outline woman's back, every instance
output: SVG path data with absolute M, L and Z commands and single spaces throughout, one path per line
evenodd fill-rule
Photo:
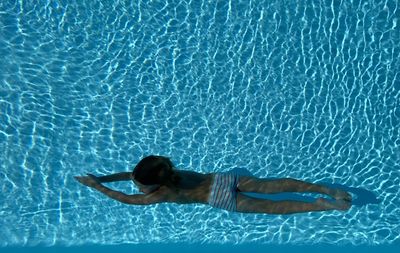
M 169 201 L 179 203 L 207 203 L 214 174 L 205 174 L 197 173 L 192 171 L 180 170 L 175 170 L 175 172 L 180 178 L 179 182 L 177 183 L 176 188 L 166 187 L 160 187 L 159 191 L 161 191 L 167 195 Z

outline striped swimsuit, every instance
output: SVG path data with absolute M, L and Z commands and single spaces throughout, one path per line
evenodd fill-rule
M 237 187 L 239 181 L 239 177 L 237 174 L 230 172 L 226 173 L 219 173 L 215 174 L 214 180 L 208 201 L 209 204 L 214 207 L 224 209 L 230 211 L 236 211 L 236 207 Z

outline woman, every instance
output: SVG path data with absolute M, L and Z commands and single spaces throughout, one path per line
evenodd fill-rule
M 104 176 L 97 177 L 91 174 L 74 177 L 82 184 L 97 190 L 111 198 L 127 204 L 144 205 L 166 202 L 172 202 L 181 204 L 198 203 L 208 204 L 214 207 L 232 211 L 248 213 L 286 214 L 315 211 L 338 210 L 348 210 L 351 205 L 351 195 L 344 191 L 293 179 L 281 179 L 271 180 L 245 176 L 240 176 L 233 173 L 215 173 L 203 174 L 190 171 L 176 170 L 170 160 L 164 156 L 151 156 L 143 158 L 137 165 L 132 172 L 125 172 Z M 274 201 L 246 196 L 244 192 L 272 194 L 286 192 L 312 192 L 325 194 L 333 198 L 333 202 L 319 197 L 314 203 L 296 201 Z M 133 181 L 144 194 L 137 194 L 129 195 L 108 188 L 101 183 L 120 181 L 129 181 Z

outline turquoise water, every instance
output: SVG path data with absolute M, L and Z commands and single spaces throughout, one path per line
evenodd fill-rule
M 47 1 L 39 4 L 34 1 L 6 1 L 0 2 L 0 199 L 0 246 L 15 246 L 144 243 L 225 243 L 378 245 L 392 244 L 399 241 L 400 227 L 400 139 L 399 135 L 400 115 L 400 34 L 398 1 L 241 1 L 102 1 Z M 168 155 L 178 168 L 204 172 L 214 172 L 242 168 L 259 177 L 287 177 L 346 186 L 373 194 L 378 202 L 359 202 L 347 212 L 308 213 L 285 216 L 231 213 L 198 204 L 189 205 L 161 204 L 143 207 L 123 205 L 78 184 L 72 176 L 87 173 L 102 174 L 131 170 L 142 157 L 151 154 Z M 130 183 L 116 183 L 109 186 L 131 194 L 138 190 Z

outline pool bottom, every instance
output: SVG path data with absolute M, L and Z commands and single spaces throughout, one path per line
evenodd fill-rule
M 297 253 L 318 253 L 322 252 L 327 253 L 348 253 L 359 252 L 368 253 L 372 252 L 389 253 L 394 253 L 399 251 L 400 247 L 400 242 L 388 245 L 367 246 L 354 246 L 348 245 L 342 246 L 328 245 L 324 244 L 320 245 L 303 245 L 299 246 L 293 245 L 280 245 L 258 244 L 248 244 L 232 245 L 228 244 L 224 245 L 204 244 L 132 244 L 110 245 L 93 245 L 66 247 L 62 246 L 48 247 L 36 246 L 38 247 L 8 247 L 0 248 L 0 253 L 6 252 L 21 253 L 31 252 L 44 253 L 50 252 L 67 253 L 72 252 L 77 253 L 86 252 L 107 253 L 112 251 L 121 253 L 144 252 L 150 253 L 163 251 L 163 253 L 190 252 L 192 253 L 203 252 L 234 253 L 239 252 L 268 253 L 274 252 Z

